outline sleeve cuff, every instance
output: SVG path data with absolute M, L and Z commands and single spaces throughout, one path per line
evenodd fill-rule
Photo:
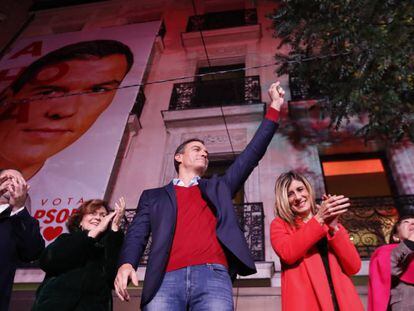
M 265 118 L 269 120 L 274 122 L 278 122 L 279 118 L 279 116 L 280 112 L 277 110 L 271 107 L 269 107 L 265 116 Z
M 338 230 L 332 235 L 328 234 L 327 238 L 329 242 L 330 241 L 337 239 L 337 238 L 342 236 L 346 236 L 346 232 L 343 226 L 339 224 L 338 225 Z M 329 231 L 329 227 L 327 225 L 327 227 Z

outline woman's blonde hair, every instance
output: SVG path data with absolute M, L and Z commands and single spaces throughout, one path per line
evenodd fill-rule
M 311 211 L 314 216 L 317 211 L 315 200 L 315 196 L 313 188 L 306 177 L 302 174 L 295 171 L 288 171 L 288 172 L 281 174 L 276 181 L 275 188 L 275 214 L 291 225 L 296 226 L 295 218 L 296 216 L 292 210 L 289 203 L 288 196 L 288 190 L 292 182 L 292 181 L 296 180 L 302 182 L 308 192 L 311 206 Z

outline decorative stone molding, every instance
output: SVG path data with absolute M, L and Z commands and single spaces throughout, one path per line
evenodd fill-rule
M 259 40 L 262 35 L 261 27 L 261 24 L 251 25 L 221 29 L 202 31 L 205 44 L 211 45 L 212 44 L 221 44 L 231 42 L 239 42 L 247 40 Z M 199 47 L 203 45 L 202 39 L 200 33 L 201 32 L 186 32 L 181 34 L 181 39 L 182 43 L 185 48 L 190 48 Z
M 203 126 L 223 125 L 223 115 L 227 124 L 239 124 L 243 122 L 260 122 L 264 115 L 264 109 L 265 105 L 263 102 L 259 104 L 244 105 L 242 106 L 238 105 L 234 106 L 189 109 L 177 111 L 162 111 L 163 120 L 167 130 L 181 128 L 187 128 L 191 127 L 200 128 Z
M 247 143 L 246 129 L 236 129 L 234 130 L 230 130 L 228 134 L 225 130 L 213 131 L 202 131 L 183 133 L 181 137 L 181 141 L 196 137 L 204 141 L 206 146 L 210 153 L 226 153 L 231 152 L 231 145 L 234 151 L 239 151 L 243 150 Z M 230 135 L 231 143 L 230 145 L 229 136 Z

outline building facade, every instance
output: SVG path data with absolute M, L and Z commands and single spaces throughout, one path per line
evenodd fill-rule
M 369 256 L 377 246 L 385 243 L 398 209 L 403 210 L 414 204 L 414 146 L 407 141 L 393 147 L 378 141 L 366 142 L 353 134 L 364 121 L 363 117 L 353 120 L 338 131 L 326 128 L 330 120 L 321 117 L 318 105 L 293 77 L 276 77 L 274 59 L 279 42 L 273 35 L 271 20 L 267 17 L 278 7 L 275 1 L 164 0 L 114 1 L 87 1 L 83 4 L 53 7 L 46 1 L 37 1 L 30 12 L 33 16 L 24 28 L 15 27 L 14 31 L 22 38 L 74 32 L 86 33 L 95 29 L 159 20 L 163 22 L 155 39 L 137 99 L 127 123 L 105 196 L 112 203 L 121 195 L 126 196 L 129 220 L 133 215 L 139 198 L 143 190 L 164 185 L 174 177 L 173 153 L 177 145 L 188 138 L 197 137 L 205 141 L 210 154 L 210 174 L 223 172 L 250 140 L 264 115 L 268 101 L 267 88 L 278 79 L 287 92 L 286 97 L 288 103 L 282 111 L 280 127 L 259 166 L 254 170 L 235 200 L 240 221 L 257 264 L 258 274 L 235 281 L 235 293 L 236 310 L 274 310 L 275 305 L 280 306 L 280 263 L 270 244 L 269 228 L 274 216 L 274 183 L 280 173 L 294 169 L 305 173 L 312 181 L 318 197 L 325 193 L 346 194 L 352 198 L 353 207 L 343 220 L 364 260 L 364 265 L 356 279 L 361 296 L 365 300 Z M 20 270 L 16 277 L 16 285 L 24 281 L 25 270 Z M 116 303 L 117 310 L 128 310 L 133 307 Z M 144 265 L 137 271 L 141 280 L 146 269 Z M 139 300 L 139 290 L 133 300 Z M 38 274 L 39 283 L 43 275 Z

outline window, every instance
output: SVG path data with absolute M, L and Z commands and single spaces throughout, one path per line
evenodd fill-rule
M 394 189 L 393 182 L 389 177 L 386 159 L 383 154 L 376 153 L 374 154 L 350 154 L 338 155 L 322 158 L 321 161 L 325 182 L 326 192 L 332 194 L 342 194 L 351 198 L 351 206 L 346 213 L 341 216 L 340 221 L 346 228 L 350 234 L 352 240 L 359 252 L 361 258 L 369 258 L 372 253 L 377 247 L 387 243 L 389 235 L 397 215 L 397 211 L 393 197 Z
M 392 196 L 392 183 L 388 177 L 385 159 L 383 156 L 377 154 L 359 155 L 352 155 L 348 154 L 337 156 L 329 157 L 321 160 L 322 167 L 325 180 L 326 193 L 343 194 L 349 197 L 363 197 Z
M 237 104 L 242 104 L 245 100 L 245 81 L 244 83 L 245 74 L 244 70 L 236 70 L 241 69 L 246 66 L 242 63 L 238 64 L 220 66 L 200 67 L 197 72 L 197 74 L 202 74 L 221 71 L 234 70 L 237 71 L 232 71 L 220 74 L 202 76 L 197 79 L 196 86 L 195 102 L 197 106 L 202 106 L 202 107 L 226 105 Z

